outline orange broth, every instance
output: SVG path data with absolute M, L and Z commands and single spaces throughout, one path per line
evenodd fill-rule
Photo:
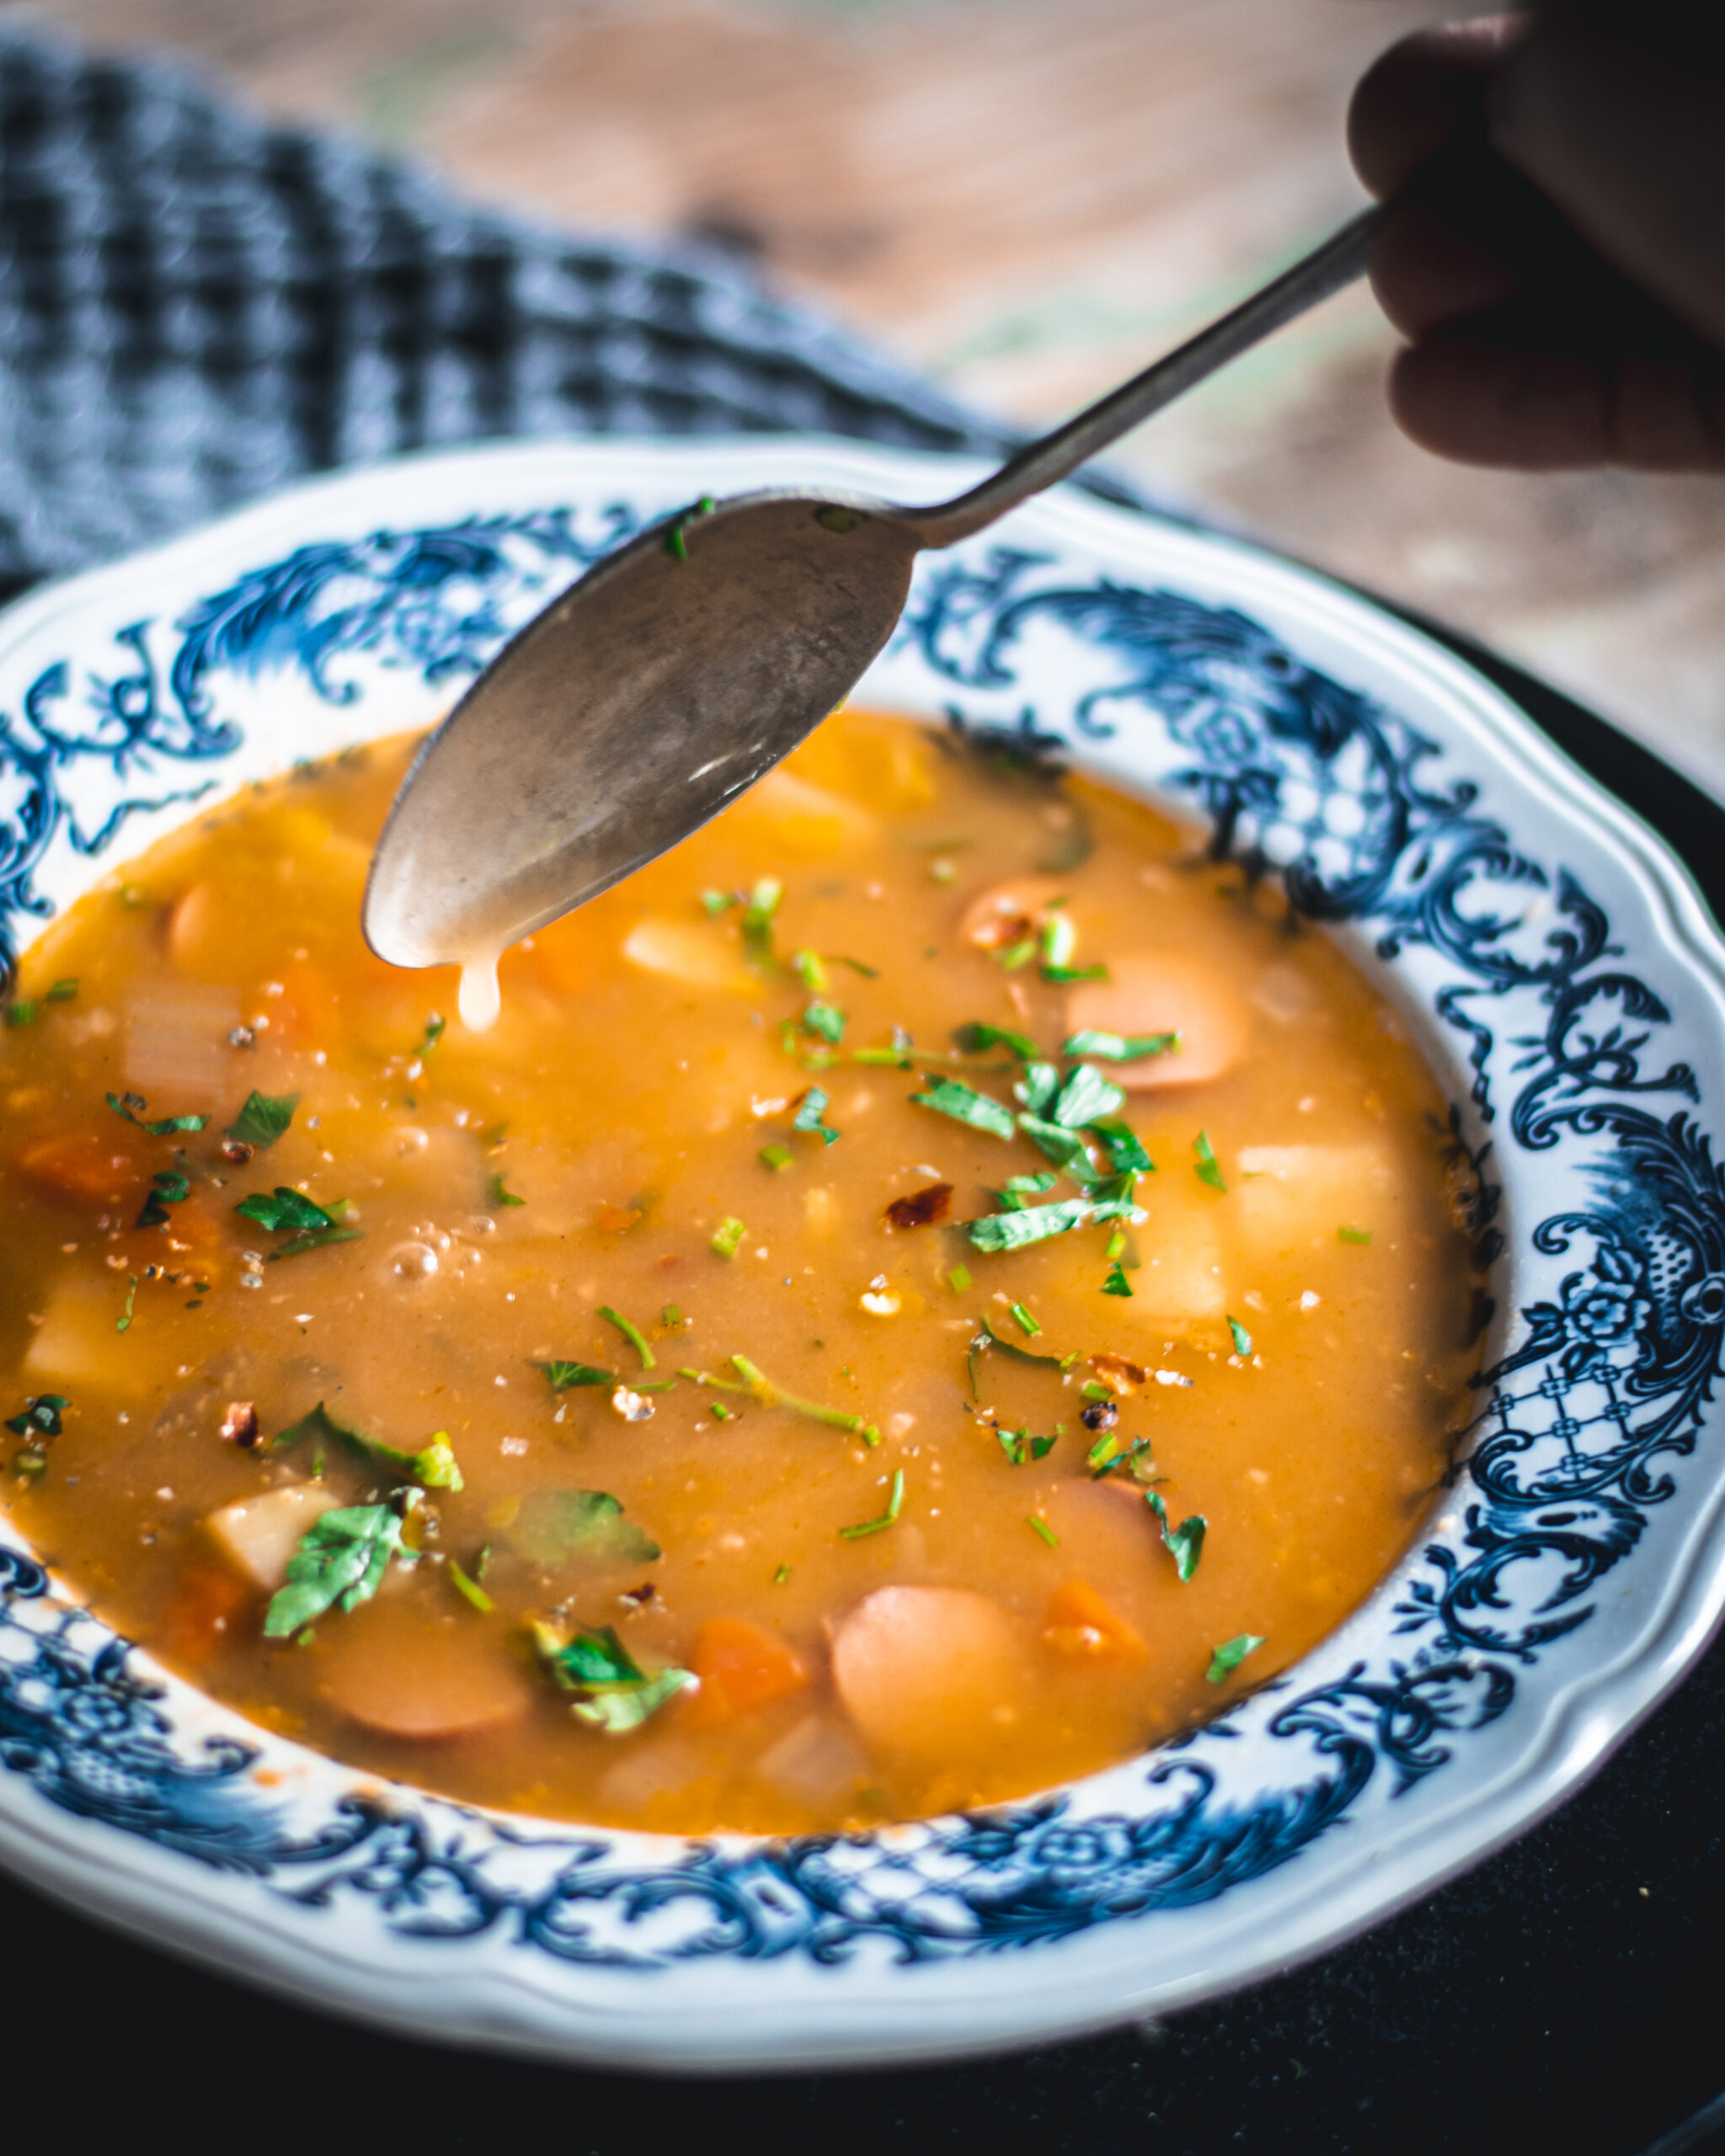
M 1190 1725 L 1301 1657 L 1370 1591 L 1410 1540 L 1462 1427 L 1478 1281 L 1442 1139 L 1443 1096 L 1396 1016 L 1333 943 L 1160 813 L 1092 785 L 980 754 L 901 720 L 846 713 L 682 847 L 505 957 L 501 1021 L 481 1037 L 455 1019 L 455 976 L 392 970 L 365 949 L 358 911 L 371 847 L 414 744 L 378 744 L 255 787 L 164 840 L 74 906 L 28 954 L 0 1049 L 0 1378 L 21 1424 L 5 1454 L 4 1502 L 33 1545 L 113 1623 L 242 1713 L 355 1764 L 478 1802 L 675 1832 L 823 1829 L 1018 1796 L 1105 1766 Z M 1049 1205 L 1082 1222 L 1016 1249 L 979 1248 Z

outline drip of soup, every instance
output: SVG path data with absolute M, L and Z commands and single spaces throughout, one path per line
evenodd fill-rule
M 371 848 L 414 744 L 374 745 L 253 789 L 165 840 L 77 904 L 29 953 L 0 1045 L 0 1380 L 11 1396 L 3 1498 L 23 1532 L 113 1623 L 242 1713 L 345 1759 L 472 1800 L 564 1817 L 681 1831 L 827 1829 L 1023 1795 L 1117 1761 L 1200 1720 L 1305 1654 L 1375 1584 L 1413 1534 L 1462 1427 L 1478 1291 L 1439 1089 L 1390 1006 L 1281 897 L 1141 803 L 894 719 L 846 714 L 681 848 L 505 956 L 500 995 L 448 974 L 400 973 L 368 954 L 358 917 Z

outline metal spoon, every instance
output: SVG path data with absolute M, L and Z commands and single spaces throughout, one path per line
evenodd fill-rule
M 495 960 L 508 946 L 607 889 L 697 829 L 780 760 L 840 703 L 886 643 L 905 602 L 916 555 L 964 540 L 1060 478 L 1237 355 L 1363 274 L 1382 213 L 1365 212 L 1233 311 L 950 502 L 917 509 L 859 496 L 774 489 L 698 505 L 645 531 L 590 570 L 500 650 L 420 750 L 395 801 L 371 867 L 362 919 L 367 942 L 384 960 L 409 968 L 452 963 L 464 968 L 462 1017 L 482 1027 L 496 1016 Z

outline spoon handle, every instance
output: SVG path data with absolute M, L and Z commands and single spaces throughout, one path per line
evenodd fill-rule
M 1144 420 L 1271 334 L 1363 275 L 1384 211 L 1375 207 L 1357 216 L 1310 253 L 1216 322 L 1047 435 L 1027 446 L 987 480 L 947 503 L 899 512 L 925 548 L 944 548 L 980 531 L 1017 504 L 1063 478 Z

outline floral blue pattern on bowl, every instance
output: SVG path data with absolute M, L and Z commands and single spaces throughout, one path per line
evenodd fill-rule
M 1720 1608 L 1725 1486 L 1709 1407 L 1725 1321 L 1725 1199 L 1706 1120 L 1725 1070 L 1722 950 L 1680 869 L 1466 668 L 1362 602 L 1244 547 L 1064 497 L 1023 511 L 998 538 L 923 562 L 901 631 L 865 691 L 886 706 L 1067 756 L 1106 777 L 1183 800 L 1251 870 L 1279 872 L 1302 912 L 1339 933 L 1419 1027 L 1453 1097 L 1447 1142 L 1494 1294 L 1472 1449 L 1415 1546 L 1374 1598 L 1305 1662 L 1188 1738 L 1033 1801 L 862 1835 L 688 1842 L 481 1813 L 319 1758 L 216 1706 L 115 1638 L 0 1526 L 0 1857 L 86 1907 L 315 1999 L 403 2026 L 624 2063 L 708 2068 L 937 2055 L 1064 2033 L 1189 2000 L 1267 1971 L 1383 1915 L 1547 1809 L 1683 1669 Z M 486 451 L 414 461 L 306 488 L 143 559 L 40 594 L 0 625 L 0 961 L 8 967 L 51 912 L 217 791 L 348 742 L 432 720 L 513 627 L 638 523 L 697 492 L 808 478 L 928 499 L 957 483 L 937 462 L 808 443 Z

